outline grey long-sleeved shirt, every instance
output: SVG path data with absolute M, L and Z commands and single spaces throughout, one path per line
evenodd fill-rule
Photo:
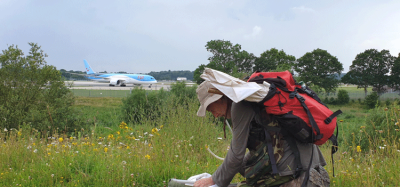
M 242 174 L 244 173 L 244 166 L 246 159 L 245 158 L 247 143 L 251 125 L 251 121 L 257 116 L 249 103 L 243 102 L 238 103 L 232 103 L 231 114 L 233 137 L 231 141 L 230 148 L 221 166 L 213 173 L 212 178 L 213 180 L 218 186 L 223 187 L 229 185 L 233 178 L 238 172 Z M 304 169 L 308 169 L 309 163 L 311 156 L 313 146 L 314 148 L 312 169 L 320 165 L 325 166 L 326 162 L 317 146 L 313 144 L 306 144 L 297 142 L 297 145 L 300 152 L 300 159 Z M 294 155 L 285 140 L 283 144 L 284 151 L 284 155 L 277 165 L 280 176 L 293 175 L 295 172 L 296 164 Z

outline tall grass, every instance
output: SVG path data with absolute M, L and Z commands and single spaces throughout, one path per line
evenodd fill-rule
M 227 132 L 227 139 L 223 139 L 223 133 L 220 121 L 215 119 L 209 114 L 205 117 L 197 117 L 198 101 L 194 99 L 187 100 L 188 105 L 178 105 L 171 103 L 167 103 L 169 107 L 163 109 L 160 116 L 153 120 L 144 120 L 139 124 L 125 123 L 121 121 L 118 115 L 118 108 L 121 104 L 121 100 L 117 98 L 78 98 L 74 106 L 80 109 L 92 125 L 86 129 L 76 129 L 74 133 L 64 134 L 55 134 L 51 137 L 46 137 L 36 130 L 28 128 L 14 129 L 1 129 L 0 134 L 1 141 L 0 150 L 0 186 L 166 186 L 170 178 L 176 178 L 185 179 L 193 175 L 205 172 L 213 173 L 222 162 L 216 159 L 206 151 L 206 145 L 218 155 L 223 157 L 226 153 L 231 139 L 231 133 Z M 398 132 L 394 129 L 400 129 L 395 125 L 399 117 L 399 107 L 394 105 L 386 109 L 365 110 L 355 104 L 351 106 L 340 106 L 344 114 L 339 117 L 340 133 L 339 137 L 340 143 L 339 152 L 334 155 L 335 161 L 335 177 L 333 177 L 332 164 L 330 160 L 330 148 L 328 144 L 320 147 L 328 163 L 326 168 L 331 174 L 331 186 L 399 186 L 400 165 L 399 161 Z M 380 133 L 362 126 L 372 126 L 372 122 L 376 125 L 377 120 L 383 122 L 379 129 L 391 133 L 382 141 Z M 364 147 L 361 143 L 363 138 L 368 139 L 368 146 Z M 243 179 L 237 176 L 233 180 L 237 182 Z M 165 102 L 176 102 L 175 98 Z M 383 118 L 373 117 L 372 114 L 381 116 Z M 333 111 L 339 106 L 332 106 Z

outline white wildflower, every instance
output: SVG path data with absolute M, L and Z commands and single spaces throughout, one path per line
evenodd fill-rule
M 36 149 L 32 152 L 37 153 L 37 149 Z
M 7 132 L 8 131 L 7 128 L 4 128 L 4 131 Z

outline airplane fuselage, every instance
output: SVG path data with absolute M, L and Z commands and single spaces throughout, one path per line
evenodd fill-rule
M 149 75 L 135 74 L 101 74 L 103 75 L 98 75 L 95 77 L 90 77 L 89 79 L 100 82 L 106 82 L 110 83 L 110 86 L 115 86 L 119 85 L 124 86 L 127 84 L 133 84 L 137 85 L 146 84 L 153 84 L 158 82 L 153 77 Z

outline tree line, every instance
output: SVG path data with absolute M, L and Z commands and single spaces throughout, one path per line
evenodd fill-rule
M 258 57 L 253 54 L 241 49 L 241 45 L 237 44 L 233 45 L 230 41 L 220 40 L 212 40 L 206 43 L 206 50 L 213 54 L 208 58 L 209 63 L 200 65 L 194 72 L 194 81 L 200 84 L 202 80 L 200 76 L 205 67 L 215 69 L 232 75 L 238 78 L 242 78 L 256 71 L 283 71 L 287 70 L 295 74 L 297 80 L 305 82 L 316 91 L 329 93 L 334 92 L 340 83 L 353 84 L 365 89 L 370 85 L 379 94 L 386 92 L 388 88 L 392 88 L 396 90 L 400 90 L 400 52 L 398 57 L 393 56 L 386 50 L 368 49 L 356 56 L 349 69 L 349 72 L 340 79 L 339 78 L 343 70 L 343 64 L 334 56 L 327 51 L 319 48 L 305 54 L 297 60 L 295 56 L 286 53 L 282 50 L 274 48 L 265 51 Z
M 178 77 L 186 77 L 188 81 L 189 80 L 193 80 L 193 73 L 195 72 L 186 70 L 184 71 L 175 71 L 167 70 L 169 71 L 165 71 L 155 72 L 151 71 L 151 72 L 147 74 L 152 76 L 157 80 L 177 80 Z

